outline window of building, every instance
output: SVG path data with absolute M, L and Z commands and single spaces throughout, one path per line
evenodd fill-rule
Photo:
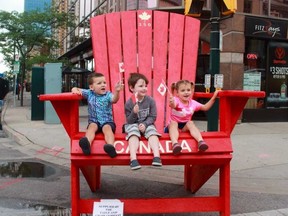
M 156 8 L 163 9 L 170 8 L 183 8 L 184 6 L 184 0 L 127 0 L 127 10 L 135 10 L 139 9 Z
M 263 1 L 263 14 L 266 15 L 274 17 L 284 18 L 288 18 L 288 1 L 280 0 L 273 0 L 269 1 L 265 0 L 267 1 Z
M 266 51 L 267 43 L 265 40 L 249 38 L 246 38 L 246 42 L 244 58 L 244 81 L 246 76 L 247 78 L 248 76 L 248 84 L 243 83 L 243 89 L 247 88 L 250 90 L 257 90 L 266 91 Z M 246 108 L 264 108 L 265 104 L 263 99 L 250 99 L 247 104 Z M 260 82 L 259 84 L 259 80 L 260 78 Z M 244 86 L 247 85 L 249 86 Z
M 244 0 L 244 7 L 243 12 L 246 13 L 251 13 L 266 16 L 276 17 L 283 18 L 288 18 L 288 1 L 286 0 Z
M 252 12 L 251 7 L 252 9 L 252 1 L 250 0 L 245 0 L 244 3 L 244 13 L 251 13 Z

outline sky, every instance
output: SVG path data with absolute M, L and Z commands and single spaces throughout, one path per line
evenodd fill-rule
M 8 11 L 9 12 L 14 11 L 23 12 L 24 10 L 24 0 L 0 0 L 0 10 Z M 0 54 L 0 73 L 4 73 L 2 72 L 7 71 L 7 67 L 2 63 L 3 57 L 1 53 Z

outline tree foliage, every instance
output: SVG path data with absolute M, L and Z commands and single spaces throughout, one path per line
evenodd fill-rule
M 52 55 L 50 51 L 59 47 L 58 41 L 53 37 L 59 28 L 63 28 L 73 26 L 74 19 L 69 13 L 59 12 L 56 7 L 45 8 L 44 12 L 36 10 L 27 12 L 19 13 L 15 11 L 12 12 L 0 11 L 0 50 L 4 56 L 4 60 L 7 64 L 12 66 L 15 59 L 15 53 L 19 53 L 21 69 L 21 82 L 23 85 L 25 78 L 25 73 L 26 69 L 30 69 L 32 64 L 41 63 L 52 62 L 56 60 L 55 56 Z M 21 104 L 23 106 L 23 93 L 22 91 Z

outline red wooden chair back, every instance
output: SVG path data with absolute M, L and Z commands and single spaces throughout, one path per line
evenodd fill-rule
M 166 107 L 165 103 L 167 95 L 163 96 L 159 93 L 158 88 L 163 80 L 170 89 L 171 83 L 184 78 L 195 82 L 200 24 L 199 20 L 181 15 L 172 13 L 148 10 L 141 10 L 139 11 L 130 11 L 111 13 L 91 18 L 91 33 L 94 59 L 95 63 L 95 72 L 100 72 L 104 74 L 110 86 L 110 90 L 114 91 L 114 86 L 119 80 L 121 75 L 124 78 L 125 88 L 123 96 L 121 95 L 120 101 L 113 106 L 114 118 L 117 127 L 117 132 L 121 132 L 121 125 L 125 124 L 124 105 L 125 101 L 132 95 L 128 90 L 127 80 L 131 72 L 137 72 L 145 74 L 149 80 L 148 89 L 148 93 L 156 100 L 158 113 L 157 117 L 156 126 L 161 133 L 165 125 Z M 124 73 L 119 73 L 119 63 L 123 63 Z

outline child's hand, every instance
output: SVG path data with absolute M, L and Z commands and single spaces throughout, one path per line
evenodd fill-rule
M 218 90 L 214 90 L 216 91 L 214 92 L 212 97 L 211 98 L 212 101 L 216 100 L 217 97 L 219 92 L 223 90 L 219 89 Z
M 115 87 L 115 91 L 119 92 L 119 91 L 123 90 L 124 86 L 124 84 L 123 83 L 119 81 L 119 82 L 116 83 Z
M 213 93 L 213 98 L 216 98 L 219 92 L 223 90 L 215 90 L 214 95 Z
M 141 123 L 141 125 L 140 123 L 138 127 L 140 132 L 144 133 L 146 129 L 146 126 L 145 125 Z
M 173 95 L 170 95 L 169 100 L 169 106 L 172 108 L 174 108 L 175 104 L 175 101 Z
M 136 103 L 133 109 L 134 114 L 135 113 L 138 113 L 139 111 L 139 107 L 138 103 Z
M 120 81 L 116 83 L 115 87 L 115 91 L 112 99 L 112 103 L 117 103 L 120 97 L 120 93 L 119 93 L 122 89 L 123 91 L 124 83 L 123 85 Z
M 82 93 L 81 89 L 77 88 L 78 87 L 73 87 L 71 90 L 71 91 L 73 94 L 82 95 Z

